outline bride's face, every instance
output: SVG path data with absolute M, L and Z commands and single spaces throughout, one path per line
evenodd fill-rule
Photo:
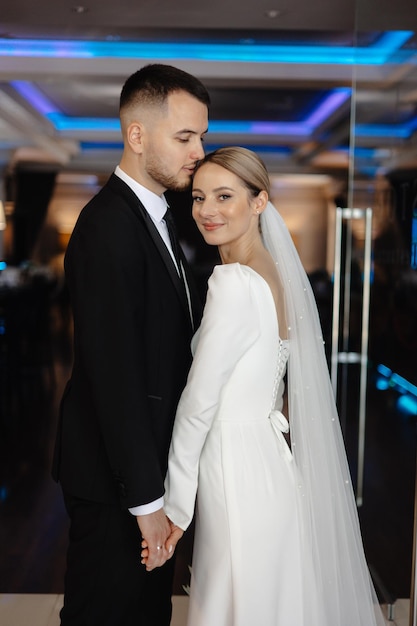
M 258 220 L 256 200 L 250 197 L 250 193 L 239 178 L 231 172 L 216 164 L 208 162 L 200 167 L 194 177 L 192 194 L 193 198 L 192 214 L 195 221 L 206 242 L 211 245 L 219 246 L 245 240 L 258 230 Z

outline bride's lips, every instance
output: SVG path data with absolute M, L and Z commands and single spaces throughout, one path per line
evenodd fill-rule
M 203 223 L 202 225 L 205 230 L 208 231 L 214 231 L 223 226 L 223 224 L 221 223 Z

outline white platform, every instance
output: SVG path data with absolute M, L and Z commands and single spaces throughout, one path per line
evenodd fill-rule
M 47 594 L 0 594 L 0 626 L 59 626 L 59 611 L 62 605 L 63 595 Z M 173 596 L 173 615 L 171 626 L 185 626 L 188 603 L 188 596 Z M 394 604 L 393 616 L 394 620 L 385 622 L 390 626 L 409 626 L 409 600 L 399 600 Z M 383 607 L 385 616 L 387 614 L 386 607 Z

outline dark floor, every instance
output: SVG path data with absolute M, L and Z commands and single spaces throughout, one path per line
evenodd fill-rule
M 67 524 L 59 487 L 49 477 L 58 401 L 70 370 L 71 354 L 67 319 L 62 317 L 62 303 L 52 299 L 52 308 L 48 309 L 48 324 L 40 325 L 37 319 L 35 333 L 25 333 L 20 326 L 18 347 L 9 345 L 0 321 L 0 592 L 19 593 L 63 593 Z M 369 373 L 364 501 L 360 513 L 366 554 L 380 594 L 385 601 L 410 596 L 416 440 L 416 418 L 400 414 L 396 408 L 396 391 L 377 391 L 374 384 L 375 367 L 371 363 Z M 189 581 L 188 565 L 191 559 L 191 536 L 183 541 L 178 554 L 175 593 L 184 593 L 182 586 Z M 347 438 L 353 470 L 356 471 L 355 450 L 356 426 L 353 408 L 346 424 Z

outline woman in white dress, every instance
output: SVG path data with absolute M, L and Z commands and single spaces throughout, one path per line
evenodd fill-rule
M 171 446 L 165 496 L 165 511 L 175 530 L 166 547 L 171 547 L 196 515 L 188 626 L 375 626 L 384 623 L 366 565 L 350 478 L 324 352 L 316 306 L 308 281 L 284 223 L 268 200 L 269 180 L 265 166 L 255 153 L 242 148 L 223 148 L 205 157 L 196 171 L 193 184 L 193 216 L 207 243 L 218 246 L 223 265 L 216 266 L 210 279 L 202 324 L 194 339 L 194 361 L 178 407 Z M 284 379 L 287 372 L 288 411 L 283 408 Z

